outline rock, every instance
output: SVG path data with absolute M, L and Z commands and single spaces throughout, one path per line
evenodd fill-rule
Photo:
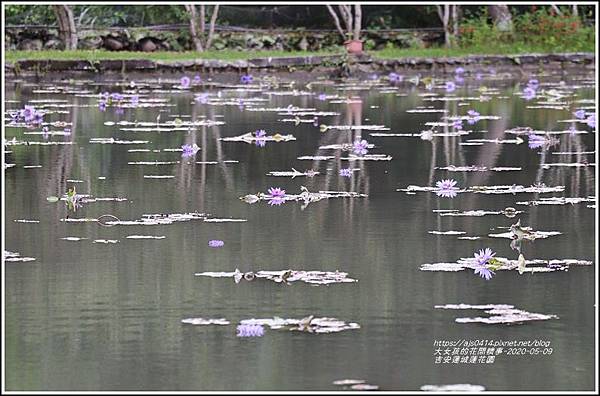
M 147 52 L 151 52 L 155 51 L 159 48 L 158 47 L 152 39 L 148 38 L 143 38 L 145 39 L 140 40 L 139 45 L 141 51 Z
M 43 48 L 43 44 L 42 40 L 38 39 L 25 39 L 19 43 L 18 48 L 20 50 L 32 51 L 33 50 L 42 50 Z
M 60 49 L 62 45 L 61 41 L 57 39 L 50 39 L 44 43 L 44 48 L 47 49 Z
M 117 51 L 123 49 L 124 45 L 124 44 L 117 40 L 111 37 L 109 37 L 104 39 L 104 44 L 103 42 L 104 47 L 110 50 Z
M 304 35 L 298 45 L 298 46 L 300 50 L 305 51 L 308 49 L 309 44 L 305 36 Z
M 102 48 L 103 44 L 103 41 L 101 37 L 97 36 L 90 36 L 78 41 L 78 48 L 81 49 L 97 49 Z

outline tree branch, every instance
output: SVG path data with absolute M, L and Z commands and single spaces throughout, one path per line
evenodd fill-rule
M 332 16 L 334 20 L 334 22 L 338 31 L 342 37 L 344 39 L 345 39 L 345 35 L 340 23 L 339 17 L 338 16 L 334 9 L 329 5 L 326 5 L 327 8 L 329 12 Z
M 551 7 L 557 14 L 557 15 L 561 16 L 563 15 L 561 10 L 554 4 L 552 4 Z
M 352 18 L 351 13 L 350 6 L 342 5 L 338 5 L 338 9 L 339 8 L 342 15 L 345 23 L 346 29 L 345 39 L 349 39 L 348 35 L 352 33 Z
M 210 22 L 209 29 L 208 37 L 206 43 L 206 49 L 209 49 L 211 45 L 213 38 L 214 34 L 214 30 L 217 17 L 219 9 L 220 6 L 218 4 L 214 6 L 213 11 Z

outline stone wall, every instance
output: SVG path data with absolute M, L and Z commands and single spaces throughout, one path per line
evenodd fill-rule
M 203 59 L 172 61 L 132 60 L 105 60 L 92 62 L 84 60 L 23 60 L 5 64 L 5 72 L 8 79 L 29 76 L 45 77 L 52 76 L 63 78 L 68 75 L 115 73 L 128 74 L 161 73 L 181 75 L 183 73 L 200 73 L 204 75 L 211 75 L 232 73 L 238 76 L 243 73 L 304 73 L 308 75 L 326 75 L 334 77 L 353 75 L 357 76 L 375 73 L 388 73 L 392 71 L 410 74 L 427 73 L 438 74 L 453 73 L 458 65 L 473 73 L 492 67 L 499 72 L 504 71 L 515 75 L 535 74 L 541 70 L 561 70 L 565 73 L 574 68 L 578 70 L 594 70 L 595 53 L 569 53 L 567 54 L 530 54 L 514 56 L 490 55 L 477 55 L 458 57 L 378 59 L 365 54 L 359 56 L 349 55 L 301 56 L 270 58 L 260 58 L 230 61 Z
M 188 27 L 184 25 L 177 29 L 163 30 L 149 28 L 109 29 L 85 30 L 78 32 L 79 42 L 78 49 L 95 49 L 141 51 L 151 52 L 161 50 L 184 51 L 193 49 Z M 337 48 L 343 41 L 337 31 L 281 31 L 253 30 L 251 31 L 217 31 L 213 43 L 213 49 L 252 50 L 277 50 L 292 51 L 296 50 L 313 51 Z M 441 43 L 443 39 L 442 33 L 438 31 L 364 31 L 365 49 L 381 49 L 389 45 L 400 48 L 413 47 L 426 47 L 434 43 Z M 58 37 L 58 29 L 46 28 L 15 28 L 7 27 L 5 50 L 28 50 L 59 49 L 63 46 Z

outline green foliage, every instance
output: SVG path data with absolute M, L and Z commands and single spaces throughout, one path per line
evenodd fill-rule
M 543 52 L 563 52 L 594 51 L 595 45 L 595 36 L 593 27 L 584 26 L 578 17 L 568 14 L 560 16 L 554 15 L 545 7 L 532 12 L 528 12 L 518 15 L 513 18 L 514 29 L 512 33 L 501 32 L 488 22 L 488 17 L 486 12 L 476 18 L 467 20 L 460 25 L 458 42 L 462 48 L 487 48 L 492 42 L 496 46 L 506 46 L 518 49 L 530 48 Z
M 555 15 L 549 12 L 545 7 L 532 13 L 526 13 L 515 18 L 515 33 L 520 40 L 528 44 L 543 47 L 552 48 L 556 51 L 573 51 L 592 50 L 593 52 L 595 36 L 593 27 L 589 27 L 583 26 L 579 18 L 566 13 L 561 16 Z
M 51 7 L 46 5 L 5 5 L 5 19 L 7 24 L 28 24 L 35 25 L 56 24 L 56 19 L 53 11 Z
M 137 26 L 181 23 L 187 20 L 187 13 L 183 5 L 152 5 L 134 6 L 112 5 L 73 5 L 72 7 L 76 23 L 81 26 L 100 26 L 104 27 L 117 26 Z M 56 19 L 52 8 L 48 5 L 7 5 L 5 9 L 6 23 L 10 25 L 56 25 Z

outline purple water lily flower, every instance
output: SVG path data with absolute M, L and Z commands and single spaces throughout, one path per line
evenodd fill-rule
M 576 118 L 579 119 L 584 119 L 586 116 L 585 110 L 579 109 L 581 110 L 578 110 L 573 113 Z
M 390 82 L 394 83 L 398 83 L 403 81 L 403 76 L 394 72 L 391 72 L 388 76 Z
M 462 130 L 462 120 L 460 119 L 456 119 L 458 120 L 454 120 L 452 125 L 453 127 L 454 128 L 458 130 Z
M 191 81 L 189 77 L 185 76 L 183 76 L 180 80 L 180 86 L 185 89 L 186 89 L 190 87 Z
M 527 86 L 535 90 L 539 87 L 539 81 L 536 79 L 530 79 L 528 82 Z
M 202 80 L 200 75 L 195 75 L 193 81 L 194 84 L 200 84 Z
M 285 202 L 285 199 L 281 197 L 274 197 L 270 199 L 269 198 L 268 204 L 272 206 L 279 206 Z
M 485 266 L 483 265 L 481 266 L 477 266 L 474 270 L 474 274 L 480 276 L 486 280 L 490 280 L 495 274 L 496 273 Z
M 348 177 L 348 178 L 352 177 L 353 172 L 352 168 L 345 168 L 339 170 L 339 175 L 343 177 Z
M 114 92 L 116 93 L 111 93 L 110 96 L 109 96 L 112 101 L 116 101 L 117 102 L 122 101 L 124 97 L 123 96 L 121 93 L 118 93 Z
M 278 187 L 272 187 L 268 189 L 269 199 L 268 204 L 272 206 L 278 206 L 284 203 L 286 194 L 285 190 L 282 189 Z
M 457 197 L 458 189 L 456 186 L 457 182 L 452 179 L 445 179 L 436 182 L 436 186 L 437 190 L 435 191 L 437 196 L 449 198 L 454 198 L 456 195 Z
M 272 187 L 268 189 L 268 194 L 273 198 L 284 198 L 286 194 L 286 191 L 278 187 Z
M 192 145 L 188 144 L 184 144 L 181 148 L 182 148 L 182 157 L 190 157 L 194 156 L 199 149 L 200 149 L 196 144 Z
M 34 124 L 41 124 L 43 121 L 43 113 L 39 111 L 36 111 L 34 115 L 34 118 L 32 122 Z
M 469 110 L 468 109 L 467 114 L 470 118 L 467 121 L 469 125 L 472 125 L 476 123 L 480 120 L 480 113 L 474 110 Z
M 237 326 L 237 337 L 260 337 L 264 335 L 264 328 L 259 324 L 241 324 Z
M 451 92 L 455 91 L 456 87 L 456 84 L 454 82 L 450 81 L 448 81 L 447 83 L 446 81 L 445 88 L 446 92 Z
M 252 82 L 253 80 L 253 76 L 248 74 L 249 75 L 242 75 L 240 79 L 240 82 L 243 84 L 248 84 Z
M 214 248 L 218 248 L 224 246 L 224 241 L 220 240 L 211 240 L 208 242 L 208 246 Z
M 36 111 L 34 107 L 30 105 L 25 105 L 24 108 L 21 113 L 22 117 L 26 123 L 33 121 Z
M 354 141 L 353 146 L 353 152 L 357 155 L 361 156 L 367 154 L 368 150 L 367 151 L 368 146 L 368 142 L 367 141 L 363 139 L 363 140 L 358 139 Z
M 463 74 L 465 71 L 466 70 L 462 67 L 460 66 L 455 69 L 455 74 Z
M 124 114 L 124 109 L 121 107 L 117 107 L 115 110 L 115 114 L 120 115 Z
M 455 75 L 454 79 L 456 82 L 456 83 L 460 84 L 464 83 L 464 77 L 463 79 L 462 75 L 458 74 L 456 75 Z
M 260 147 L 264 147 L 266 145 L 266 141 L 265 136 L 266 138 L 266 132 L 263 130 L 258 130 L 254 132 L 254 135 L 256 139 L 254 144 Z
M 534 134 L 529 134 L 528 137 L 528 145 L 530 149 L 536 149 L 541 147 L 545 145 L 547 141 L 546 140 L 543 136 L 538 135 Z
M 49 135 L 49 128 L 46 126 L 45 125 L 42 129 L 42 135 L 44 139 L 48 139 Z
M 536 90 L 533 88 L 529 86 L 527 86 L 523 91 L 523 98 L 528 101 L 536 97 Z
M 487 265 L 490 260 L 494 257 L 496 253 L 494 252 L 489 248 L 484 248 L 486 249 L 480 249 L 479 252 L 474 253 L 474 257 L 478 264 L 482 266 Z
M 132 95 L 130 99 L 131 105 L 134 106 L 138 106 L 139 102 L 139 95 Z
M 587 125 L 591 128 L 595 129 L 596 127 L 596 118 L 595 113 L 594 113 L 590 115 L 586 120 Z
M 105 111 L 107 106 L 107 102 L 105 100 L 101 100 L 98 104 L 98 109 L 103 112 Z
M 322 93 L 318 95 L 318 100 L 323 101 L 327 100 L 326 99 L 326 94 L 324 93 Z
M 203 93 L 195 97 L 195 100 L 197 103 L 206 104 L 208 101 L 209 94 L 207 93 Z

